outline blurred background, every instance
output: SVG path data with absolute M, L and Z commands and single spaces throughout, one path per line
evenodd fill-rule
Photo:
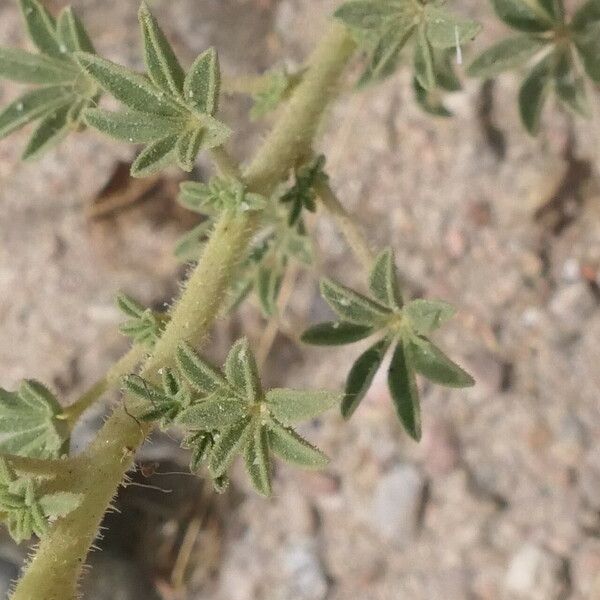
M 326 471 L 309 474 L 277 464 L 273 498 L 265 501 L 252 493 L 242 468 L 235 469 L 229 492 L 216 496 L 209 483 L 188 474 L 188 453 L 180 449 L 176 432 L 156 436 L 141 450 L 133 485 L 122 488 L 91 561 L 83 597 L 90 600 L 450 600 L 475 599 L 571 600 L 600 598 L 600 200 L 598 144 L 588 123 L 574 120 L 550 103 L 538 139 L 529 138 L 519 121 L 516 102 L 519 74 L 508 74 L 486 84 L 472 80 L 446 100 L 455 117 L 445 120 L 423 114 L 414 101 L 408 68 L 380 86 L 358 93 L 348 91 L 330 111 L 319 147 L 328 155 L 328 171 L 343 203 L 357 217 L 374 248 L 393 245 L 407 295 L 441 298 L 460 308 L 458 316 L 435 336 L 442 347 L 477 378 L 477 386 L 465 391 L 422 385 L 424 440 L 417 446 L 403 433 L 394 415 L 384 380 L 378 380 L 349 424 L 332 412 L 302 430 L 333 458 Z M 35 165 L 19 161 L 29 130 L 0 141 L 0 384 L 11 390 L 24 376 L 46 382 L 68 403 L 95 381 L 128 346 L 116 330 L 121 318 L 112 300 L 119 290 L 159 309 L 171 300 L 187 270 L 173 256 L 174 242 L 197 221 L 174 202 L 181 175 L 171 171 L 150 180 L 130 180 L 126 173 L 136 150 L 88 132 L 73 136 Z M 217 46 L 226 75 L 258 74 L 275 65 L 298 67 L 321 34 L 336 2 L 317 0 L 153 0 L 152 7 L 185 65 L 209 45 Z M 330 350 L 297 346 L 294 334 L 330 315 L 318 293 L 317 280 L 324 272 L 349 285 L 364 287 L 364 277 L 327 214 L 310 222 L 316 236 L 318 262 L 312 270 L 295 269 L 284 285 L 283 333 L 275 335 L 252 301 L 215 327 L 207 352 L 218 362 L 242 331 L 266 354 L 265 378 L 270 385 L 340 388 L 361 344 Z M 136 0 L 73 0 L 101 55 L 142 70 Z M 235 131 L 230 150 L 243 161 L 260 141 L 269 122 L 248 123 L 249 99 L 225 97 L 222 115 Z M 451 4 L 485 26 L 466 59 L 506 33 L 486 1 L 457 0 Z M 0 0 L 0 45 L 28 47 L 15 1 Z M 0 534 L 0 598 L 4 596 L 28 550 Z M 76 429 L 75 447 L 84 447 L 117 397 L 109 398 Z M 0 104 L 16 97 L 18 86 L 1 82 Z M 199 161 L 195 178 L 208 177 L 211 165 Z M 53 0 L 45 4 L 57 11 L 65 3 Z

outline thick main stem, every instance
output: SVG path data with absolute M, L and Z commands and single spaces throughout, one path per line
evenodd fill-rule
M 84 495 L 83 503 L 65 518 L 58 521 L 43 540 L 12 596 L 12 600 L 72 600 L 76 595 L 76 583 L 103 516 L 127 470 L 131 468 L 135 451 L 148 433 L 150 427 L 140 423 L 128 412 L 126 403 L 115 410 L 85 454 L 90 467 L 77 486 Z M 354 44 L 344 28 L 335 23 L 310 58 L 309 67 L 271 133 L 244 174 L 245 181 L 251 190 L 266 194 L 283 178 L 298 158 L 310 149 L 321 116 L 335 92 L 340 75 L 354 48 Z M 183 341 L 197 345 L 206 335 L 217 316 L 240 259 L 256 227 L 256 219 L 250 215 L 240 216 L 224 215 L 219 221 L 204 251 L 200 262 L 192 274 L 164 332 L 142 370 L 146 377 L 155 378 L 160 369 L 171 364 L 177 346 Z

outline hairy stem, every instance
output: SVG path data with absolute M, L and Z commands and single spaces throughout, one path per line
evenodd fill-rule
M 115 494 L 119 484 L 132 464 L 134 453 L 149 431 L 149 426 L 138 422 L 123 405 L 117 408 L 83 456 L 88 461 L 89 467 L 75 489 L 85 494 L 82 504 L 66 517 L 58 521 L 43 540 L 13 594 L 12 600 L 72 600 L 76 595 L 76 585 L 86 556 L 95 537 L 104 514 Z M 252 191 L 268 194 L 287 173 L 298 157 L 310 149 L 321 116 L 335 92 L 339 78 L 354 49 L 354 43 L 343 27 L 335 23 L 308 61 L 310 66 L 256 157 L 244 173 L 244 179 Z M 172 364 L 175 350 L 183 340 L 197 345 L 207 334 L 218 314 L 240 259 L 256 227 L 256 218 L 251 215 L 235 216 L 224 214 L 218 222 L 198 265 L 190 277 L 180 299 L 172 311 L 171 318 L 142 371 L 147 378 L 156 378 L 160 369 Z
M 317 192 L 321 200 L 323 206 L 331 215 L 345 238 L 350 248 L 358 261 L 368 273 L 373 265 L 374 255 L 370 249 L 367 241 L 359 226 L 350 214 L 345 209 L 328 183 L 320 183 L 317 187 Z

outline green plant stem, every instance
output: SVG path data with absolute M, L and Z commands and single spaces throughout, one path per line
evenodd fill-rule
M 137 366 L 148 352 L 148 348 L 136 343 L 130 349 L 118 362 L 113 365 L 102 379 L 98 381 L 78 398 L 74 403 L 64 409 L 61 418 L 67 421 L 69 429 L 71 431 L 83 413 L 102 397 L 105 392 L 118 387 L 123 376 L 133 372 Z
M 86 557 L 104 514 L 126 473 L 131 468 L 135 451 L 150 430 L 150 425 L 139 423 L 128 411 L 125 403 L 115 410 L 83 456 L 89 465 L 75 490 L 84 493 L 84 499 L 77 509 L 54 524 L 49 533 L 41 542 L 12 596 L 12 600 L 73 600 L 76 596 L 76 586 Z M 335 24 L 314 52 L 309 62 L 310 66 L 256 157 L 244 173 L 244 179 L 252 191 L 268 194 L 287 173 L 297 158 L 311 147 L 322 114 L 335 93 L 339 78 L 354 49 L 354 42 L 342 26 Z M 196 345 L 205 337 L 218 314 L 240 259 L 255 229 L 257 218 L 249 214 L 237 218 L 226 214 L 218 222 L 198 265 L 190 277 L 179 301 L 173 309 L 169 323 L 142 370 L 144 376 L 154 380 L 162 368 L 172 364 L 176 348 L 183 340 Z
M 367 241 L 359 226 L 350 214 L 345 209 L 328 183 L 319 183 L 316 189 L 321 201 L 322 205 L 328 213 L 332 216 L 358 261 L 367 272 L 371 270 L 373 263 L 375 257 L 369 246 Z

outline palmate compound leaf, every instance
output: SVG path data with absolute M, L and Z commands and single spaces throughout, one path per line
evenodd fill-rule
M 17 455 L 40 458 L 59 458 L 66 450 L 69 437 L 68 426 L 59 418 L 62 410 L 58 402 L 51 392 L 41 384 L 32 380 L 22 382 L 17 392 L 10 392 L 0 388 L 0 451 Z
M 147 7 L 143 5 L 139 14 L 149 77 L 145 77 L 114 63 L 84 52 L 74 54 L 80 65 L 89 76 L 124 105 L 128 110 L 123 113 L 111 113 L 104 111 L 94 111 L 85 117 L 89 125 L 112 137 L 131 142 L 138 140 L 148 144 L 132 165 L 131 175 L 135 177 L 146 177 L 174 163 L 187 173 L 192 170 L 199 151 L 222 145 L 231 134 L 231 129 L 213 117 L 218 105 L 220 72 L 216 52 L 211 48 L 198 57 L 185 77 L 172 49 Z M 139 113 L 145 115 L 147 122 L 138 127 L 142 118 Z
M 130 319 L 119 326 L 119 331 L 126 336 L 131 337 L 134 342 L 144 344 L 151 348 L 161 335 L 162 324 L 166 317 L 162 315 L 157 315 L 149 308 L 143 306 L 124 294 L 119 294 L 116 298 L 116 303 L 121 312 Z
M 336 314 L 343 320 L 351 323 L 373 327 L 381 327 L 391 315 L 391 311 L 387 308 L 352 290 L 333 281 L 328 279 L 322 279 L 320 286 L 322 296 Z
M 237 422 L 247 414 L 247 405 L 228 388 L 223 388 L 214 392 L 209 396 L 185 409 L 178 417 L 176 422 L 192 430 L 222 430 Z
M 349 419 L 355 411 L 366 394 L 379 368 L 390 345 L 390 341 L 386 337 L 372 346 L 361 355 L 354 363 L 347 377 L 345 388 L 345 394 L 341 406 L 341 411 L 344 418 Z

